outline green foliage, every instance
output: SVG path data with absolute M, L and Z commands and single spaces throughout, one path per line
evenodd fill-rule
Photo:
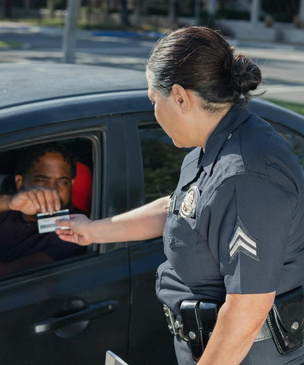
M 304 105 L 302 104 L 294 103 L 286 101 L 275 100 L 271 99 L 267 99 L 267 100 L 272 102 L 283 107 L 291 110 L 300 114 L 304 115 Z
M 20 42 L 12 41 L 1 41 L 0 39 L 0 49 L 5 49 L 16 48 L 20 48 L 22 44 Z

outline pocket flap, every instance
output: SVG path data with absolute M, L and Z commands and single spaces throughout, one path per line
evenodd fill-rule
M 273 307 L 275 316 L 285 330 L 290 333 L 294 333 L 299 330 L 303 330 L 304 306 L 304 301 L 303 288 L 301 287 L 290 291 L 290 292 L 276 298 L 275 303 Z

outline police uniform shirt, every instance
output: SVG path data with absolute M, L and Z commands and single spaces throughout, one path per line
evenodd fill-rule
M 250 114 L 242 103 L 232 108 L 209 137 L 204 154 L 199 147 L 188 154 L 183 162 L 179 183 L 170 199 L 171 203 L 163 236 L 165 251 L 168 261 L 159 267 L 156 286 L 159 299 L 179 314 L 179 303 L 185 299 L 194 299 L 224 301 L 226 293 L 235 294 L 246 294 L 276 292 L 280 294 L 304 284 L 304 277 L 302 265 L 304 258 L 304 201 L 302 173 L 292 153 L 290 144 L 282 137 L 266 122 L 254 114 Z

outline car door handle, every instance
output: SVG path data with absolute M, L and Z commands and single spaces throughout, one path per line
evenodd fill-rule
M 119 302 L 115 300 L 110 300 L 103 302 L 90 304 L 87 308 L 78 311 L 73 313 L 57 317 L 51 317 L 39 322 L 34 325 L 34 332 L 37 334 L 45 333 L 57 330 L 73 323 L 95 319 L 101 315 L 110 312 L 114 310 L 119 307 Z

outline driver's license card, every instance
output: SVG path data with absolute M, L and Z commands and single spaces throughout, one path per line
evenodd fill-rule
M 39 233 L 46 233 L 55 231 L 55 229 L 59 228 L 56 224 L 56 220 L 61 219 L 65 219 L 70 220 L 69 209 L 63 209 L 65 210 L 55 211 L 52 216 L 48 213 L 38 213 L 37 215 L 37 219 L 38 229 Z M 60 227 L 60 229 L 67 229 L 70 227 Z

